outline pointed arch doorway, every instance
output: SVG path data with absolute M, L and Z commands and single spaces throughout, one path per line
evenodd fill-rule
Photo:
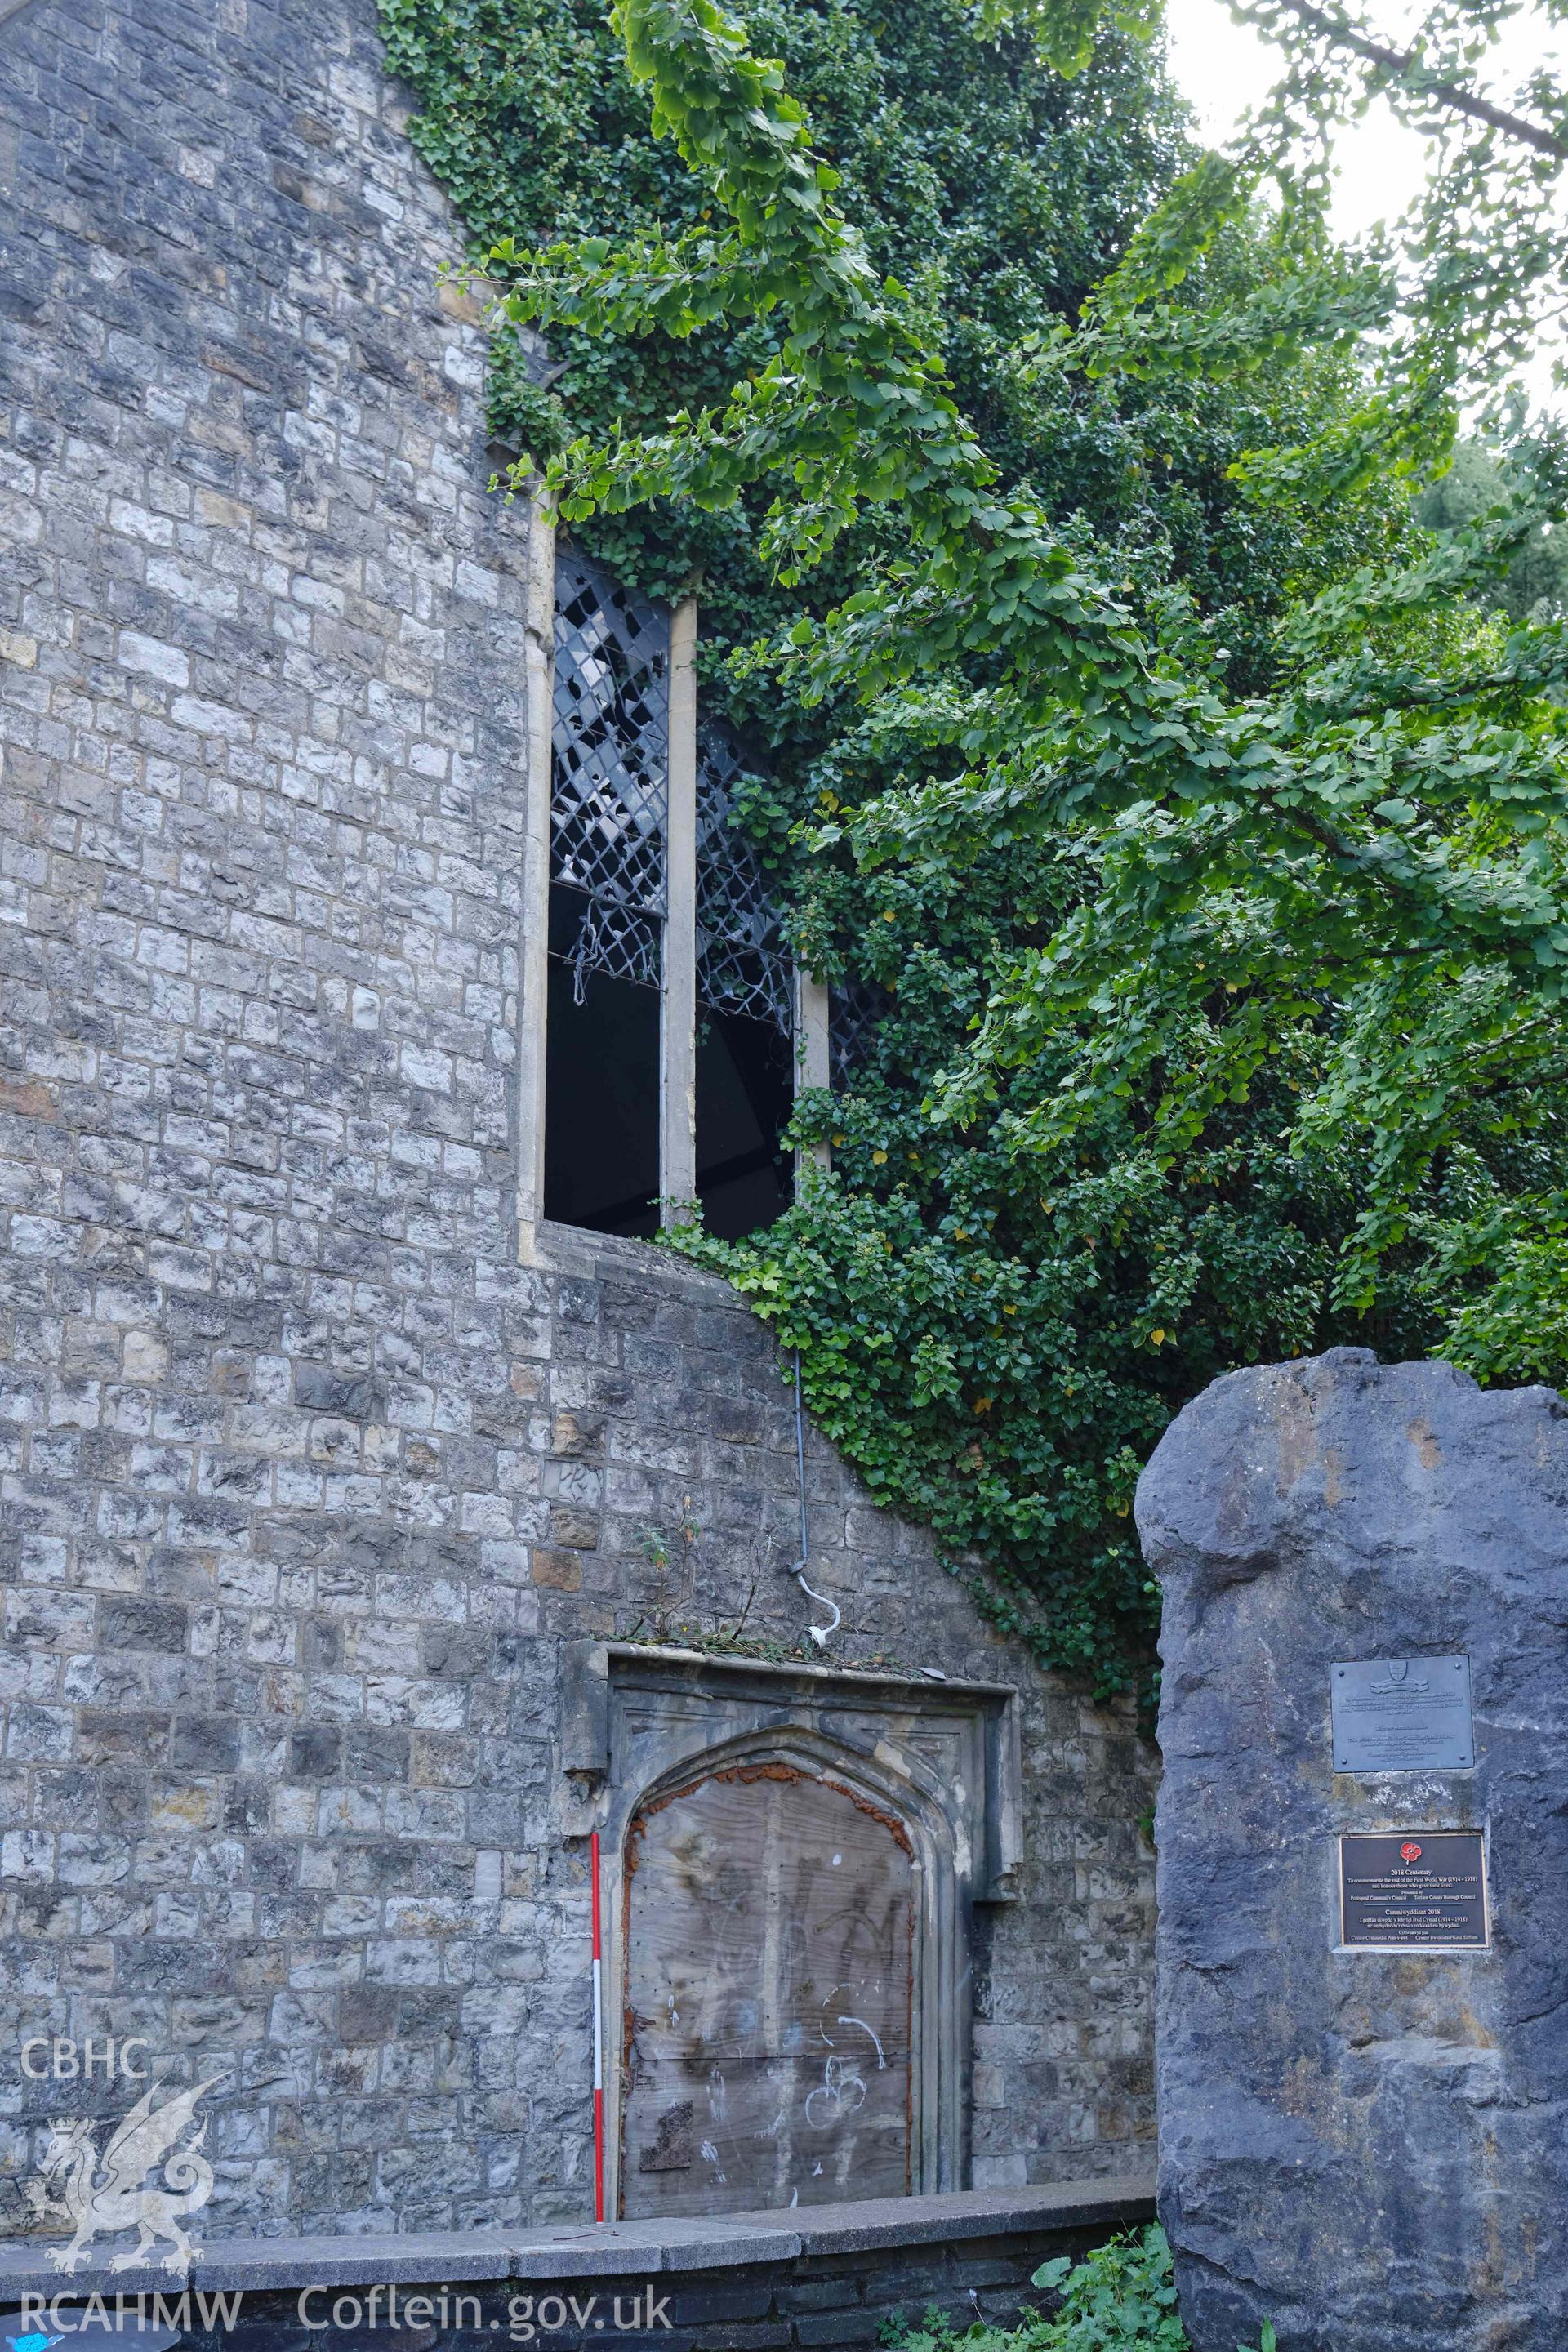
M 914 1932 L 920 1888 L 911 1837 L 898 1815 L 836 1778 L 778 1759 L 728 1764 L 665 1794 L 637 1815 L 627 1842 L 621 2163 L 622 2210 L 627 2216 L 784 2207 L 908 2193 L 911 2186 L 915 2061 Z

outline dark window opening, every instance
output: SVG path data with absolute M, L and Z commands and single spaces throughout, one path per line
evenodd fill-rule
M 793 1067 L 790 1045 L 773 1024 L 700 1007 L 697 1065 L 697 1183 L 707 1230 L 722 1239 L 734 1240 L 774 1222 L 792 1199 L 790 1156 L 778 1140 L 792 1111 Z
M 657 1232 L 659 1176 L 659 995 L 657 991 L 583 965 L 577 954 L 584 924 L 593 919 L 593 902 L 575 890 L 556 883 L 550 892 L 551 929 L 546 1069 L 544 1214 L 550 1219 L 607 1234 L 649 1238 Z
M 574 951 L 579 969 L 600 969 L 643 986 L 659 985 L 660 936 L 667 908 L 668 614 L 564 551 L 558 556 L 552 775 L 551 878 L 589 897 L 593 913 L 580 927 Z

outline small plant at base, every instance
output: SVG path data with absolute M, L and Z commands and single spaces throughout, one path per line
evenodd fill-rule
M 1192 2352 L 1177 2311 L 1171 2251 L 1163 2231 L 1153 2223 L 1142 2231 L 1116 2238 L 1076 2265 L 1065 2257 L 1049 2262 L 1034 2273 L 1032 2284 L 1061 2296 L 1055 2313 L 1029 2315 L 1010 2331 L 979 2322 L 957 2330 L 931 2311 L 919 2327 L 888 2335 L 892 2352 Z M 1274 2328 L 1266 2321 L 1258 2347 L 1237 2347 L 1237 2352 L 1279 2352 Z

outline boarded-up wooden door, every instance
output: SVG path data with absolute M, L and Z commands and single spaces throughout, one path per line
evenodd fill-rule
M 779 1763 L 730 1769 L 680 1793 L 635 1823 L 628 1850 L 621 2208 L 626 2216 L 729 2210 L 908 2193 L 911 2184 L 911 1858 L 902 1825 L 839 1789 Z

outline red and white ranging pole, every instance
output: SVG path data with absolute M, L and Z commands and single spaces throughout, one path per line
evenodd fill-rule
M 605 2221 L 605 2165 L 600 1866 L 600 1844 L 597 1832 L 591 1833 L 592 1914 L 592 1969 L 593 2054 L 595 2222 Z

